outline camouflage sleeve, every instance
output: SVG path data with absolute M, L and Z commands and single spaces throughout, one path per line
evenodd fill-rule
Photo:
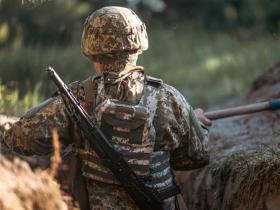
M 4 143 L 13 150 L 22 154 L 28 155 L 31 154 L 40 155 L 44 155 L 48 154 L 52 152 L 52 132 L 55 127 L 58 131 L 62 149 L 70 143 L 74 142 L 74 139 L 81 138 L 77 130 L 77 126 L 72 120 L 67 112 L 66 105 L 65 107 L 64 102 L 60 96 L 56 96 L 48 99 L 36 107 L 33 108 L 23 115 L 18 122 L 14 123 L 12 127 L 5 133 L 4 139 Z M 74 94 L 83 105 L 84 103 L 84 91 L 82 87 L 80 82 L 72 82 L 69 86 Z
M 197 119 L 192 108 L 181 94 L 174 88 L 165 84 L 164 84 L 160 92 L 160 95 L 158 103 L 158 107 L 154 122 L 157 133 L 155 149 L 170 151 L 170 163 L 172 168 L 176 170 L 189 170 L 202 167 L 209 163 L 208 142 L 208 131 Z
M 69 139 L 69 119 L 65 111 L 63 102 L 60 97 L 53 97 L 48 99 L 39 105 L 33 108 L 23 115 L 5 134 L 4 139 L 4 143 L 13 150 L 22 154 L 28 155 L 32 154 L 39 155 L 44 155 L 48 154 L 52 152 L 52 132 L 54 128 L 58 129 L 59 135 L 63 146 L 67 144 L 66 140 Z

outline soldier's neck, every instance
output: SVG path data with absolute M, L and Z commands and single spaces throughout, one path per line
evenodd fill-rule
M 131 64 L 131 62 L 127 63 L 128 62 L 123 62 L 106 64 L 94 63 L 94 66 L 97 74 L 100 75 L 104 72 L 113 72 L 118 73 L 123 71 L 127 65 L 131 65 L 136 66 L 136 61 L 132 62 Z

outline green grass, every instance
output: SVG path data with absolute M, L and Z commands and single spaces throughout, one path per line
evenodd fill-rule
M 280 48 L 280 39 L 277 37 L 265 36 L 252 38 L 253 40 L 238 39 L 227 34 L 218 33 L 194 32 L 184 32 L 179 29 L 164 32 L 160 30 L 155 31 L 150 38 L 150 42 L 151 50 L 145 54 L 141 60 L 147 71 L 159 76 L 171 84 L 175 86 L 196 106 L 208 107 L 225 102 L 230 98 L 238 96 L 243 96 L 249 89 L 251 83 L 257 75 L 267 69 L 279 60 Z
M 42 98 L 42 97 L 40 93 L 39 93 L 41 85 L 38 83 L 33 90 L 31 90 L 25 93 L 23 97 L 19 98 L 19 90 L 17 89 L 12 89 L 0 84 L 0 113 L 3 113 L 7 115 L 19 115 L 23 112 L 28 110 L 29 108 L 37 105 L 40 100 L 41 102 Z
M 149 38 L 150 48 L 140 56 L 139 64 L 144 66 L 148 74 L 160 77 L 166 82 L 178 88 L 188 99 L 195 106 L 199 106 L 205 108 L 222 103 L 233 97 L 242 96 L 248 91 L 251 83 L 256 76 L 279 60 L 280 50 L 280 41 L 277 35 L 273 37 L 267 35 L 255 37 L 251 39 L 241 39 L 229 34 L 221 33 L 209 33 L 199 30 L 184 29 L 184 27 L 171 28 L 166 29 L 159 27 L 151 29 Z M 54 85 L 48 80 L 44 68 L 51 64 L 65 80 L 67 82 L 85 78 L 94 72 L 94 71 L 85 58 L 81 55 L 79 43 L 80 37 L 74 43 L 65 48 L 53 47 L 30 47 L 14 46 L 0 51 L 0 78 L 6 89 L 0 93 L 3 97 L 5 91 L 8 91 L 6 86 L 11 87 L 15 92 L 14 98 L 11 104 L 7 103 L 1 105 L 0 113 L 6 113 L 18 115 L 23 112 L 43 98 L 48 96 L 54 90 Z M 20 104 L 31 93 L 35 94 L 32 104 L 25 103 L 25 106 L 14 106 L 18 103 Z M 17 107 L 11 110 L 11 106 Z M 37 84 L 41 84 L 40 88 Z M 35 87 L 38 87 L 35 92 Z

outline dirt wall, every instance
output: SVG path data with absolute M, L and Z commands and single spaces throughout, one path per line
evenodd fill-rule
M 215 121 L 211 129 L 210 140 L 211 163 L 205 168 L 188 172 L 178 172 L 177 177 L 182 187 L 183 195 L 189 210 L 218 210 L 222 209 L 231 210 L 274 210 L 279 209 L 280 205 L 280 110 L 272 112 L 265 112 Z M 267 70 L 254 81 L 250 92 L 245 99 L 241 101 L 243 104 L 267 100 L 273 98 L 280 98 L 280 62 L 273 67 Z M 241 104 L 238 99 L 235 104 Z
M 3 210 L 57 210 L 67 210 L 68 208 L 66 204 L 60 191 L 59 186 L 46 172 L 37 170 L 38 171 L 33 172 L 30 168 L 27 163 L 20 160 L 16 159 L 12 162 L 6 160 L 3 156 L 0 159 L 0 196 L 0 209 Z

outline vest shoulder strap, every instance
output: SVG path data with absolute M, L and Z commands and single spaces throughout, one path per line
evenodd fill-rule
M 154 77 L 147 75 L 146 76 L 146 82 L 150 85 L 155 86 L 153 87 L 158 87 L 162 85 L 163 84 L 163 80 L 159 78 Z
M 91 114 L 95 105 L 95 101 L 97 93 L 97 86 L 96 88 L 97 83 L 94 81 L 98 81 L 96 80 L 100 79 L 100 76 L 92 76 L 83 81 L 83 85 L 85 93 L 85 100 L 86 106 L 85 108 L 87 112 Z
M 150 115 L 150 119 L 149 117 L 150 123 L 152 123 L 157 109 L 157 105 L 159 97 L 160 88 L 163 83 L 164 82 L 160 79 L 154 77 L 146 76 L 146 84 L 145 84 L 142 97 L 139 103 L 141 105 L 148 108 Z

